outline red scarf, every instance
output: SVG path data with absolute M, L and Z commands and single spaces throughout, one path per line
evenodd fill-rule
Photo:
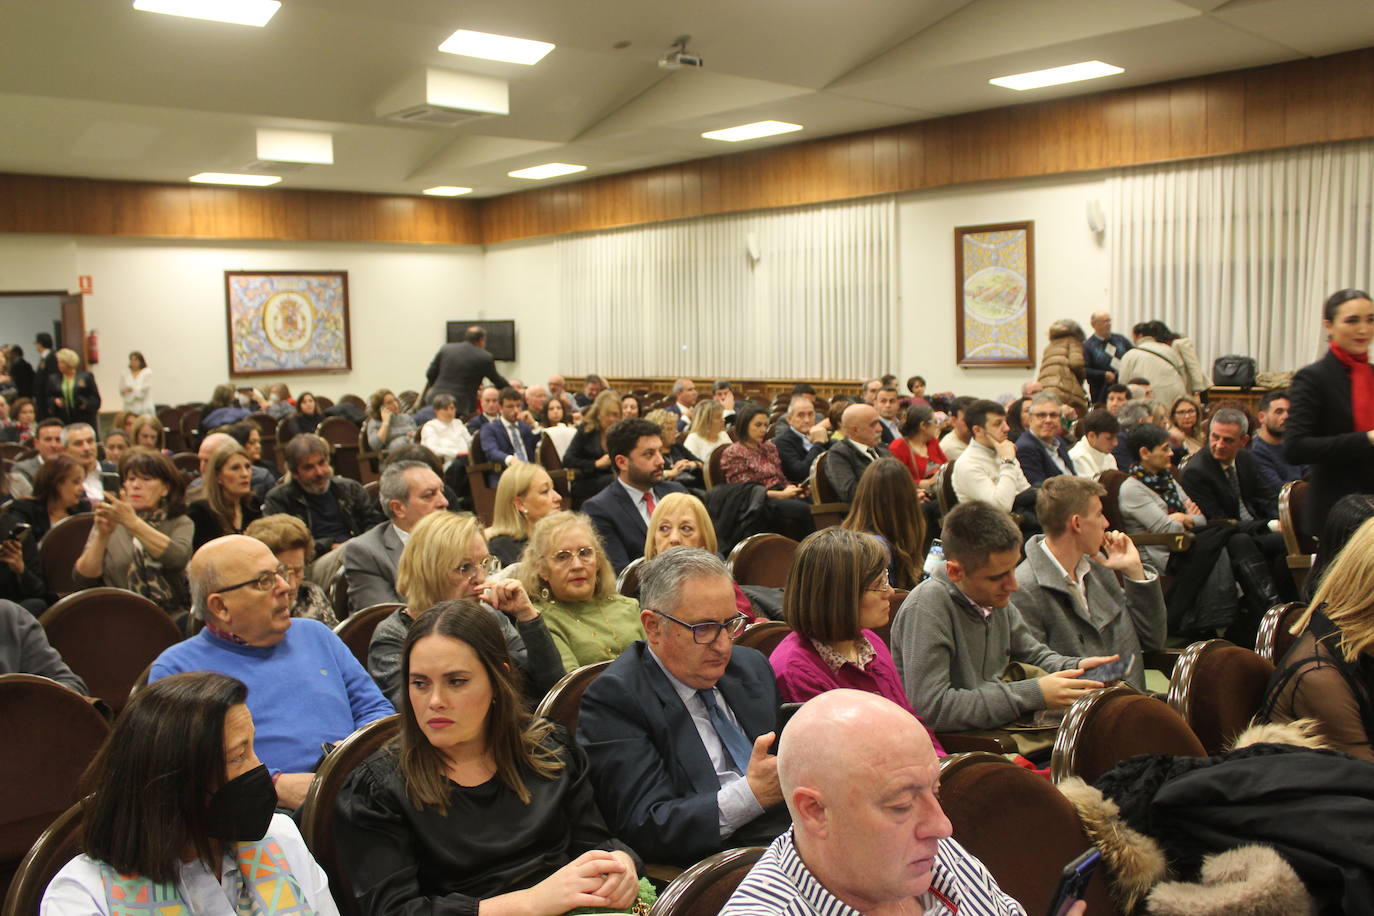
M 1352 411 L 1355 431 L 1368 431 L 1374 429 L 1374 369 L 1370 366 L 1367 355 L 1355 356 L 1346 352 L 1333 342 L 1330 346 L 1331 351 L 1350 373 Z

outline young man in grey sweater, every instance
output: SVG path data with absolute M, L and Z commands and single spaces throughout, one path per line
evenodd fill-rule
M 1015 572 L 1021 557 L 1021 534 L 1009 514 L 990 504 L 976 500 L 959 503 L 947 516 L 941 528 L 946 565 L 912 591 L 897 613 L 892 630 L 892 653 L 912 706 L 936 732 L 999 728 L 1028 713 L 1048 708 L 1064 708 L 1103 683 L 1081 677 L 1084 671 L 1113 660 L 1116 656 L 1076 658 L 1059 655 L 1033 637 L 1009 600 L 1018 587 Z M 1006 682 L 1000 679 L 1009 662 L 1027 663 L 1053 673 L 1034 679 Z

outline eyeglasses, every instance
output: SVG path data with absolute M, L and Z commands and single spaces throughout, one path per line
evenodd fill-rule
M 887 578 L 885 577 L 867 588 L 867 591 L 882 593 L 886 593 L 896 591 Z
M 217 589 L 216 593 L 223 594 L 252 585 L 257 591 L 268 592 L 274 589 L 278 577 L 290 583 L 291 570 L 286 565 L 280 565 L 273 570 L 261 573 L 253 578 L 239 583 Z
M 722 622 L 711 621 L 695 624 L 689 624 L 661 611 L 653 610 L 653 612 L 691 631 L 693 635 L 694 642 L 698 644 L 710 644 L 716 641 L 723 631 L 733 639 L 741 633 L 749 622 L 749 618 L 741 614 Z
M 592 562 L 596 556 L 596 551 L 591 547 L 582 547 L 576 551 L 560 550 L 548 556 L 556 565 L 564 566 L 569 564 L 575 558 L 587 563 Z
M 492 575 L 501 568 L 501 562 L 496 556 L 488 555 L 476 564 L 467 560 L 454 570 L 461 578 L 472 580 L 478 577 L 479 572 L 486 575 Z

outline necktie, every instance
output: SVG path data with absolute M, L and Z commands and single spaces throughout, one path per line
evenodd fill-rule
M 1238 508 L 1238 516 L 1240 521 L 1248 521 L 1253 520 L 1253 516 L 1249 511 L 1245 503 L 1241 492 L 1235 465 L 1233 464 L 1226 468 L 1226 475 L 1231 489 L 1237 500 Z
M 878 455 L 875 449 L 871 447 L 867 447 L 867 454 L 870 462 L 873 461 L 877 461 Z
M 648 515 L 651 519 L 655 508 L 655 501 L 651 490 L 645 492 L 643 500 Z
M 523 438 L 517 425 L 513 424 L 507 424 L 508 428 L 508 433 L 513 443 L 515 456 L 522 461 L 528 461 L 528 459 L 523 440 Z
M 710 721 L 727 752 L 741 775 L 746 774 L 752 749 L 751 745 L 742 730 L 727 717 L 717 704 L 713 689 L 697 690 L 697 695 L 701 698 L 706 707 Z

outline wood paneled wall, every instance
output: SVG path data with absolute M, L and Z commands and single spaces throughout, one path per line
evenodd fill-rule
M 430 198 L 300 190 L 242 189 L 195 185 L 166 185 L 102 180 L 10 175 L 0 175 L 0 232 L 140 237 L 351 242 L 481 244 L 479 215 L 475 203 Z
M 1374 137 L 1374 48 L 1340 55 L 1052 101 L 1007 107 L 585 180 L 481 201 L 483 242 L 488 243 L 724 213 L 815 203 L 979 181 L 1005 180 L 1336 141 Z
M 808 204 L 981 181 L 995 181 L 1374 137 L 1374 52 L 1374 48 L 1339 55 L 1079 97 L 1001 108 L 715 157 L 472 201 L 298 190 L 240 189 L 0 174 L 0 232 L 105 235 L 141 237 L 458 244 L 484 244 L 725 213 Z

